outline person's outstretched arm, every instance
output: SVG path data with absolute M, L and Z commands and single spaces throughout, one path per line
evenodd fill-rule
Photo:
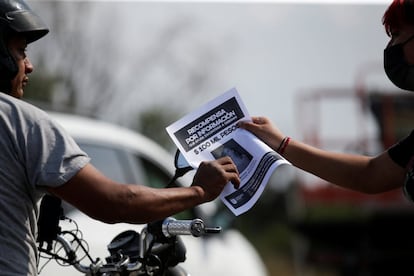
M 371 157 L 361 155 L 340 153 L 322 150 L 303 143 L 290 138 L 288 142 L 284 141 L 283 150 L 283 156 L 297 167 L 336 185 L 366 193 L 378 193 L 391 190 L 402 186 L 404 181 L 405 174 L 405 170 L 399 166 L 392 160 L 386 151 L 377 156 Z M 251 132 L 261 139 L 273 149 L 277 151 L 286 136 L 265 117 L 253 117 L 251 122 L 241 122 L 239 126 Z
M 158 189 L 136 184 L 121 184 L 111 180 L 95 169 L 92 165 L 88 164 L 66 183 L 59 187 L 55 188 L 49 188 L 49 192 L 67 201 L 89 216 L 107 223 L 127 222 L 130 223 L 145 223 L 164 218 L 190 208 L 196 205 L 213 200 L 220 194 L 226 184 L 230 182 L 237 188 L 240 183 L 238 172 L 236 167 L 230 158 L 225 157 L 218 160 L 200 163 L 201 164 L 194 177 L 192 185 L 188 187 Z

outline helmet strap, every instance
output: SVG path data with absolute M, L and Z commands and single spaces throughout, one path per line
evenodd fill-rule
M 18 68 L 15 60 L 11 54 L 8 48 L 7 43 L 9 39 L 12 31 L 8 28 L 3 19 L 0 18 L 0 81 L 2 82 L 7 80 L 10 81 L 15 77 L 18 71 Z
M 11 92 L 11 81 L 9 80 L 4 80 L 0 79 L 0 92 L 2 93 L 9 94 L 10 96 Z

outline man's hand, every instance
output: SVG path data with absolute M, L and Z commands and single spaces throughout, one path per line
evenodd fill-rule
M 233 162 L 230 157 L 223 157 L 214 161 L 206 161 L 201 163 L 194 177 L 192 186 L 198 186 L 202 188 L 204 194 L 202 195 L 205 202 L 213 200 L 221 193 L 225 185 L 230 182 L 234 185 L 235 188 L 238 188 L 240 184 L 240 180 L 238 171 L 236 166 Z

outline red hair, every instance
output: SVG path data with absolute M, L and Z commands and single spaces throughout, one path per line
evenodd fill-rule
M 386 33 L 390 36 L 392 29 L 397 29 L 406 24 L 410 25 L 414 25 L 414 0 L 393 0 L 393 1 L 388 8 L 384 14 L 383 19 L 382 17 L 382 22 L 385 28 Z

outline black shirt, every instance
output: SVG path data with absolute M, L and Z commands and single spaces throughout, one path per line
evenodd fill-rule
M 404 184 L 403 188 L 405 196 L 412 201 L 414 201 L 414 129 L 409 135 L 388 149 L 388 153 L 392 160 L 402 167 L 407 169 L 407 175 Z

